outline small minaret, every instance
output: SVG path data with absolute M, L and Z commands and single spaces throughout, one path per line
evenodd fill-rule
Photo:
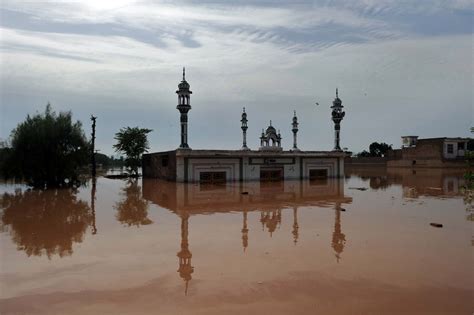
M 338 90 L 336 87 L 336 97 L 331 107 L 332 109 L 332 119 L 335 125 L 335 145 L 333 151 L 342 151 L 340 147 L 340 123 L 344 117 L 346 113 L 341 109 L 343 109 L 342 102 L 339 98 L 338 95 Z
M 247 146 L 246 133 L 248 128 L 247 124 L 248 120 L 247 119 L 247 115 L 245 111 L 245 107 L 244 106 L 241 120 L 242 126 L 241 124 L 241 128 L 243 132 L 243 145 L 241 150 L 247 151 L 250 150 Z
M 292 125 L 293 139 L 294 140 L 293 147 L 291 150 L 291 151 L 296 152 L 300 151 L 297 146 L 297 139 L 298 125 L 299 125 L 298 120 L 296 116 L 296 109 L 294 112 L 294 116 L 292 121 Z
M 181 82 L 178 86 L 178 90 L 176 92 L 178 95 L 178 104 L 176 108 L 180 111 L 181 137 L 181 143 L 178 149 L 190 149 L 188 143 L 188 136 L 187 127 L 188 119 L 187 112 L 191 109 L 190 102 L 190 95 L 192 94 L 189 83 L 185 79 L 185 69 L 183 66 L 183 77 Z

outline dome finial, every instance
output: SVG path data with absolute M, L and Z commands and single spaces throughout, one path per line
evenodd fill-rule
M 294 116 L 296 116 L 296 110 L 294 110 Z
M 270 120 L 270 126 L 272 126 L 272 120 Z
M 245 107 L 243 107 L 243 113 L 245 113 Z
M 183 67 L 183 81 L 185 81 L 185 67 Z
M 338 98 L 338 88 L 336 88 L 336 98 Z

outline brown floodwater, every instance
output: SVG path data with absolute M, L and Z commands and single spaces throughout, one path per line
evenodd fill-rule
M 231 183 L 226 185 L 179 184 L 150 179 L 133 182 L 100 178 L 77 190 L 29 190 L 22 185 L 0 184 L 0 314 L 357 314 L 472 314 L 474 310 L 474 268 L 473 209 L 468 196 L 462 191 L 462 174 L 438 170 L 392 170 L 369 168 L 348 170 L 346 178 L 340 180 Z M 434 227 L 429 223 L 440 223 L 442 227 Z

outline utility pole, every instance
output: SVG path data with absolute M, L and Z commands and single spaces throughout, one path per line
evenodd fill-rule
M 97 181 L 96 177 L 94 177 L 92 178 L 91 197 L 91 209 L 93 217 L 92 224 L 92 233 L 93 235 L 97 234 L 96 219 L 95 207 L 96 193 L 96 181 Z
M 97 117 L 92 115 L 91 114 L 92 128 L 92 135 L 91 140 L 92 144 L 91 153 L 92 174 L 92 177 L 95 178 L 96 176 L 96 168 L 95 149 L 95 133 L 96 121 Z

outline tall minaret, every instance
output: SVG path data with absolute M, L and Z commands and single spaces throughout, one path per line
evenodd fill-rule
M 247 124 L 248 120 L 247 119 L 247 115 L 245 111 L 245 107 L 244 106 L 241 120 L 242 126 L 241 124 L 241 128 L 243 132 L 243 145 L 241 150 L 247 151 L 250 150 L 247 146 L 246 133 L 248 128 Z
M 300 151 L 297 146 L 297 140 L 298 124 L 299 126 L 298 120 L 296 116 L 296 111 L 294 111 L 294 116 L 292 121 L 292 125 L 293 139 L 294 140 L 293 147 L 291 151 L 295 152 Z
M 336 97 L 331 108 L 333 109 L 332 112 L 332 119 L 335 125 L 335 145 L 333 151 L 342 151 L 340 147 L 340 123 L 344 117 L 346 113 L 341 109 L 343 109 L 342 102 L 339 98 L 338 95 L 338 90 L 336 87 Z
M 185 79 L 185 69 L 183 66 L 183 77 L 181 82 L 178 86 L 178 90 L 176 92 L 178 95 L 178 103 L 177 108 L 181 114 L 180 116 L 181 132 L 181 143 L 178 149 L 190 149 L 188 143 L 188 138 L 187 125 L 188 119 L 187 112 L 191 109 L 190 102 L 190 96 L 191 92 L 189 83 Z

